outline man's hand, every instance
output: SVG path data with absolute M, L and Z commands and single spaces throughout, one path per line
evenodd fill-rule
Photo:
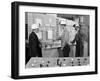
M 42 48 L 42 44 L 39 44 L 39 47 Z

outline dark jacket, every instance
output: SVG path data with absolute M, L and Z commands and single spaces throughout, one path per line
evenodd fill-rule
M 79 57 L 83 57 L 83 48 L 84 50 L 83 41 L 83 35 L 79 30 L 78 32 L 75 37 L 75 38 L 72 42 L 73 44 L 76 40 L 76 55 L 74 56 Z
M 42 57 L 42 51 L 41 53 L 40 43 L 37 36 L 34 32 L 32 32 L 29 37 L 29 57 Z

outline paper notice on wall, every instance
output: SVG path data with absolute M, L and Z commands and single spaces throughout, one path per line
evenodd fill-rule
M 42 26 L 42 20 L 38 18 L 37 19 L 36 17 L 35 22 L 39 27 Z
M 48 39 L 53 39 L 53 31 L 51 30 L 46 31 L 48 32 Z

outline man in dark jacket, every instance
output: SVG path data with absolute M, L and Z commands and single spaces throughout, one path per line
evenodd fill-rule
M 76 40 L 76 52 L 75 56 L 78 57 L 83 57 L 83 51 L 84 47 L 83 42 L 83 33 L 81 33 L 81 26 L 80 28 L 76 26 L 77 27 L 75 27 L 78 32 L 77 33 L 75 37 L 75 39 L 70 43 L 74 43 Z
M 41 44 L 36 34 L 39 30 L 38 26 L 35 24 L 33 24 L 32 27 L 32 32 L 29 37 L 29 57 L 42 57 L 42 54 L 40 44 Z

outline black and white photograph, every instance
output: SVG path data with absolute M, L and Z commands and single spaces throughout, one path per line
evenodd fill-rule
M 41 3 L 21 2 L 13 2 L 12 5 L 12 45 L 11 68 L 11 77 L 15 79 L 34 78 L 50 77 L 63 76 L 82 75 L 93 74 L 97 74 L 97 8 L 96 6 L 66 5 L 57 4 Z
M 47 13 L 39 13 L 29 12 L 25 12 L 25 48 L 26 58 L 25 56 L 26 64 L 26 68 L 43 67 L 55 67 L 72 66 L 84 66 L 89 65 L 89 29 L 90 25 L 89 20 L 90 20 L 89 15 L 66 14 L 62 14 L 56 13 L 57 14 Z

